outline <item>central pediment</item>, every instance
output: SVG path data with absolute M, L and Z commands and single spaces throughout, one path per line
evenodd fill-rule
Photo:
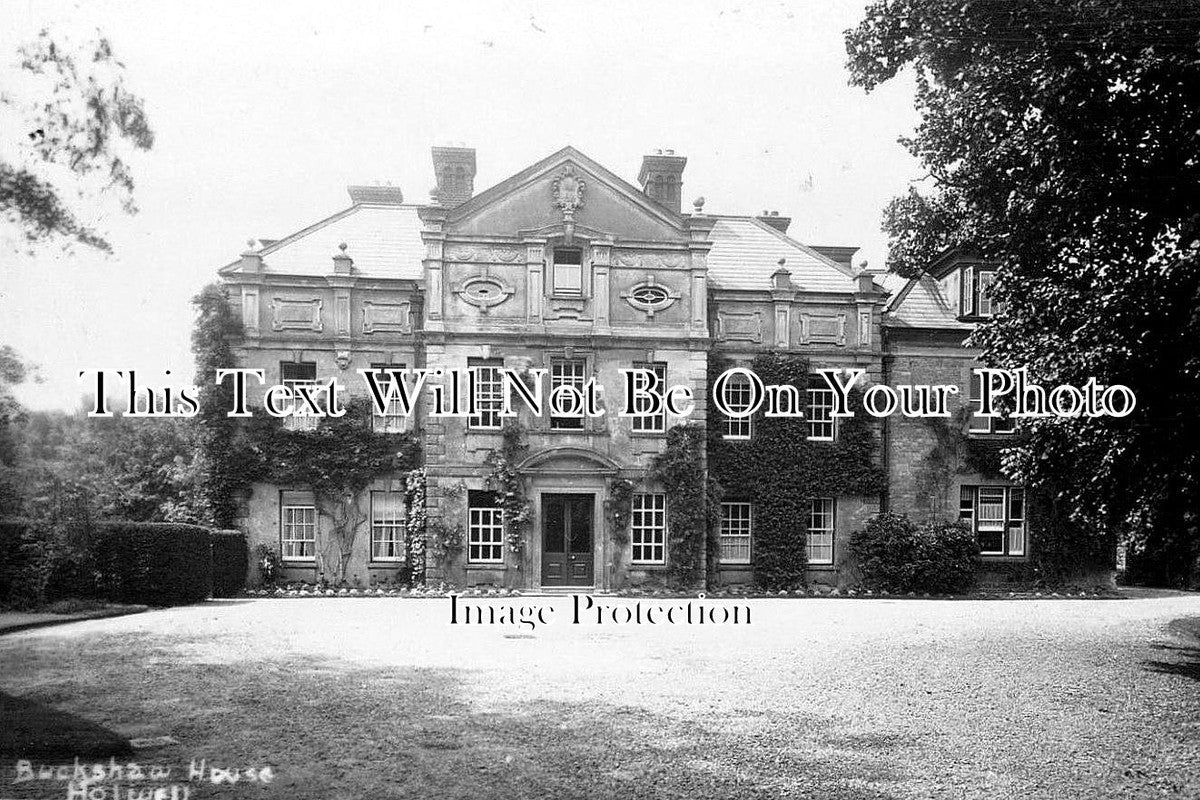
M 474 236 L 540 236 L 557 234 L 567 227 L 589 237 L 633 241 L 687 242 L 688 234 L 682 217 L 648 197 L 637 188 L 573 148 L 567 147 L 479 194 L 449 213 L 445 225 L 446 233 Z

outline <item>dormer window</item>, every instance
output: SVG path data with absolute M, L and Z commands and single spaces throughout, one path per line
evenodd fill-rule
M 967 266 L 962 271 L 960 298 L 960 317 L 989 318 L 994 315 L 995 307 L 991 295 L 991 290 L 995 280 L 996 270 L 977 266 Z
M 553 253 L 552 280 L 552 291 L 555 296 L 582 296 L 582 250 L 578 248 L 554 248 Z

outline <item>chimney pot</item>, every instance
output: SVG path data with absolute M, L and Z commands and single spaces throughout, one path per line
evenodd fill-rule
M 399 205 L 404 203 L 403 193 L 399 187 L 381 185 L 376 181 L 373 185 L 353 185 L 347 186 L 347 190 L 353 204 L 357 205 L 363 203 L 382 205 Z

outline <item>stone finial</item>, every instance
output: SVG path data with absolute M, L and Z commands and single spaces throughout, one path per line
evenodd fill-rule
M 703 209 L 706 201 L 703 196 L 699 196 L 693 200 L 693 213 L 698 216 L 703 214 Z
M 349 275 L 353 268 L 353 259 L 347 254 L 348 245 L 344 242 L 338 245 L 339 252 L 332 257 L 334 264 L 334 273 L 337 275 Z
M 780 258 L 778 261 L 778 267 L 772 275 L 772 288 L 777 289 L 787 289 L 791 288 L 791 272 L 785 268 L 786 258 Z

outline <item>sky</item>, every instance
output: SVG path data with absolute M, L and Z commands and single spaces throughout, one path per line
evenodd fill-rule
M 817 2 L 589 2 L 543 1 L 339 3 L 57 3 L 44 0 L 0 0 L 0 44 L 46 29 L 78 35 L 101 30 L 126 68 L 125 85 L 143 98 L 156 141 L 153 149 L 132 159 L 139 213 L 96 212 L 115 250 L 111 255 L 46 246 L 31 255 L 0 251 L 0 339 L 37 365 L 40 381 L 19 387 L 17 397 L 31 409 L 75 408 L 85 388 L 77 376 L 81 369 L 135 369 L 147 384 L 187 384 L 192 376 L 190 299 L 255 238 L 281 238 L 348 206 L 347 184 L 380 182 L 400 186 L 408 202 L 426 202 L 434 182 L 429 147 L 461 143 L 477 149 L 476 191 L 481 191 L 569 143 L 633 183 L 643 155 L 663 147 L 687 157 L 683 199 L 705 196 L 708 213 L 752 214 L 771 209 L 794 219 L 789 233 L 807 244 L 861 246 L 855 261 L 881 267 L 887 249 L 880 222 L 883 205 L 922 175 L 916 162 L 897 141 L 916 125 L 910 80 L 897 80 L 869 94 L 848 84 L 843 32 L 860 18 L 865 0 Z

